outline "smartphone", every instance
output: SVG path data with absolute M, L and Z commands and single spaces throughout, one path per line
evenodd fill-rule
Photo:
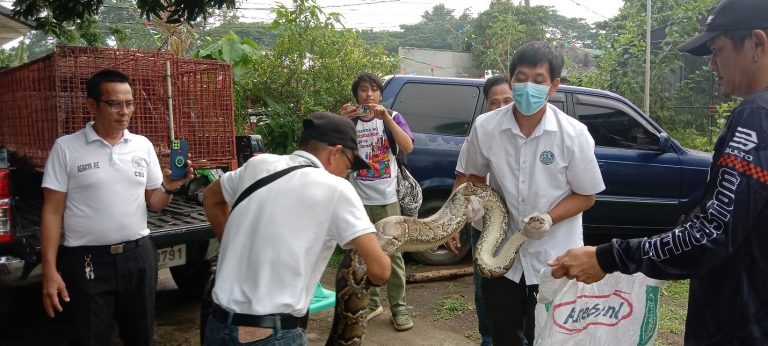
M 362 117 L 366 117 L 370 115 L 371 113 L 369 105 L 359 105 L 357 106 L 358 110 L 357 116 Z
M 187 166 L 188 154 L 189 146 L 187 140 L 174 140 L 171 142 L 170 159 L 171 179 L 177 180 L 181 180 L 187 178 Z

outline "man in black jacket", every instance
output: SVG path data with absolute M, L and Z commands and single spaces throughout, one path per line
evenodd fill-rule
M 734 110 L 716 144 L 704 199 L 681 225 L 669 232 L 648 238 L 614 241 L 595 247 L 574 248 L 549 262 L 554 278 L 566 277 L 587 283 L 599 281 L 608 273 L 617 271 L 627 274 L 641 272 L 650 277 L 660 279 L 691 279 L 685 345 L 713 344 L 768 345 L 768 0 L 723 0 L 707 20 L 705 32 L 679 47 L 682 51 L 699 56 L 711 55 L 709 65 L 725 95 L 744 98 L 740 105 Z

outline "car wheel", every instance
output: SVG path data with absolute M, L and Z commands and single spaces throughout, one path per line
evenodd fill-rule
M 428 265 L 444 265 L 456 263 L 464 258 L 471 248 L 470 239 L 470 226 L 466 225 L 460 232 L 460 241 L 461 245 L 458 251 L 458 255 L 451 252 L 442 244 L 436 249 L 428 251 L 418 252 L 411 253 L 411 256 L 420 263 Z M 440 198 L 436 198 L 425 201 L 419 211 L 419 218 L 425 218 L 437 212 L 445 203 L 445 199 Z
M 205 259 L 205 250 L 207 250 L 208 241 L 193 244 L 187 243 L 188 254 L 199 253 L 195 256 L 189 255 L 187 264 L 170 268 L 170 272 L 173 279 L 183 296 L 193 298 L 200 298 L 208 284 L 209 279 L 211 275 L 211 262 Z M 192 250 L 197 249 L 197 251 Z

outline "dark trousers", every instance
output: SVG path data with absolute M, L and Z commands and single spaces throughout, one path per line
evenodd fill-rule
M 493 340 L 493 345 L 533 345 L 535 324 L 534 311 L 537 301 L 538 285 L 526 285 L 524 275 L 519 284 L 505 277 L 501 277 L 492 279 L 482 278 L 482 291 L 491 325 Z
M 140 241 L 136 247 L 119 254 L 110 253 L 109 246 L 99 247 L 78 247 L 64 248 L 59 268 L 70 297 L 70 302 L 64 305 L 64 309 L 69 311 L 74 329 L 73 345 L 110 345 L 113 323 L 117 322 L 120 339 L 127 345 L 153 345 L 153 337 L 155 298 L 157 283 L 157 255 L 153 243 L 145 237 Z M 93 279 L 85 279 L 86 256 L 89 256 L 92 265 Z
M 475 288 L 475 293 L 474 297 L 478 322 L 478 328 L 481 338 L 481 346 L 490 346 L 492 337 L 491 333 L 491 329 L 486 306 L 482 291 L 482 278 L 479 272 L 475 269 L 473 276 L 473 280 Z M 471 229 L 471 248 L 474 256 L 475 247 L 479 240 L 481 233 L 480 231 L 473 227 Z

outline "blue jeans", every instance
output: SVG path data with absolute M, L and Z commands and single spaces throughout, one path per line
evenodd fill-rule
M 279 329 L 275 328 L 272 335 L 262 339 L 247 343 L 242 343 L 238 342 L 238 326 L 233 325 L 226 323 L 222 323 L 210 316 L 207 325 L 205 346 L 224 346 L 247 345 L 253 346 L 260 345 L 283 346 L 307 346 L 306 332 L 303 328 L 285 329 Z
M 481 346 L 488 346 L 492 344 L 492 340 L 491 327 L 488 318 L 487 310 L 483 299 L 481 277 L 478 271 L 474 270 L 474 275 L 475 297 L 474 295 L 477 316 L 478 318 L 478 329 L 482 339 Z M 473 227 L 472 226 L 470 239 L 471 241 L 471 248 L 474 256 L 475 247 L 480 237 L 481 232 Z

